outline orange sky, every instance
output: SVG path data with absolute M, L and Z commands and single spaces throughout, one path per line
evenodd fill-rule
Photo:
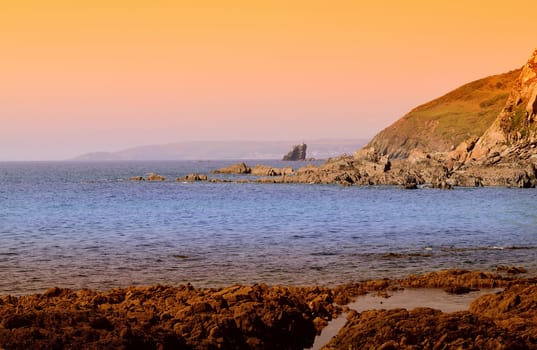
M 533 22 L 537 7 L 536 1 L 487 1 L 465 0 L 437 1 L 249 0 L 105 1 L 5 0 L 0 3 L 0 160 L 61 159 L 92 151 L 113 151 L 137 145 L 197 140 L 301 140 L 324 138 L 369 138 L 412 108 L 471 80 L 517 68 L 523 64 L 537 44 Z

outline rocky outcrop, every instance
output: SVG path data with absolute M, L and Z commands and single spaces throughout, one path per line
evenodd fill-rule
M 167 178 L 163 176 L 158 174 L 152 173 L 151 173 L 147 176 L 146 181 L 165 181 L 166 179 Z
M 411 275 L 401 280 L 397 281 L 398 285 L 407 288 L 431 288 L 454 289 L 460 287 L 464 287 L 476 289 L 487 288 L 496 288 L 506 286 L 514 282 L 519 281 L 519 279 L 509 276 L 505 276 L 499 273 L 463 270 L 459 269 L 452 269 L 418 275 Z
M 237 286 L 219 289 L 196 289 L 188 284 L 177 287 L 158 286 L 117 289 L 106 292 L 83 290 L 76 292 L 64 289 L 53 288 L 43 294 L 20 297 L 0 296 L 0 345 L 6 349 L 54 349 L 58 348 L 81 349 L 299 349 L 310 347 L 317 332 L 316 326 L 332 318 L 339 310 L 332 304 L 332 291 L 322 288 L 299 288 L 269 287 L 265 285 Z
M 493 273 L 461 270 L 449 270 L 414 276 L 399 280 L 380 280 L 366 281 L 330 289 L 321 287 L 288 287 L 259 285 L 204 289 L 198 289 L 189 285 L 118 288 L 105 292 L 52 288 L 42 294 L 15 297 L 7 295 L 0 297 L 0 345 L 6 349 L 52 349 L 59 348 L 110 349 L 300 349 L 309 348 L 313 343 L 314 336 L 335 316 L 344 310 L 336 304 L 346 304 L 355 297 L 372 291 L 387 296 L 384 292 L 399 289 L 403 286 L 445 288 L 507 287 L 506 291 L 484 296 L 472 303 L 470 311 L 447 314 L 433 309 L 365 311 L 361 313 L 351 312 L 346 325 L 325 349 L 438 349 L 456 348 L 531 349 L 537 340 L 537 288 L 535 279 L 525 279 Z
M 381 310 L 374 310 L 358 313 L 353 311 L 349 314 L 347 323 L 339 333 L 322 349 L 326 350 L 347 349 L 381 349 L 385 350 L 444 349 L 531 349 L 531 344 L 520 338 L 518 334 L 498 325 L 491 319 L 468 312 L 442 313 L 441 311 L 428 308 L 418 308 L 410 311 L 403 309 Z
M 208 181 L 208 179 L 207 175 L 203 174 L 192 173 L 185 176 L 184 177 L 176 178 L 176 181 L 181 182 L 191 182 Z
M 263 165 L 255 165 L 251 170 L 251 175 L 258 176 L 275 176 L 290 175 L 294 173 L 294 170 L 290 167 L 279 168 Z
M 506 161 L 517 159 L 528 159 L 528 157 L 536 153 L 534 150 L 537 144 L 537 121 L 534 119 L 537 114 L 536 102 L 537 92 L 537 48 L 524 67 L 515 83 L 507 101 L 503 109 L 490 127 L 484 133 L 479 139 L 469 153 L 468 157 L 470 161 L 486 162 L 492 158 L 499 156 L 497 163 L 501 160 Z M 529 148 L 531 152 L 526 152 Z
M 537 342 L 537 287 L 535 278 L 520 279 L 495 273 L 461 270 L 449 270 L 429 273 L 418 276 L 410 276 L 401 280 L 389 280 L 373 281 L 339 287 L 336 291 L 336 300 L 347 301 L 353 297 L 374 290 L 378 291 L 394 289 L 398 286 L 414 288 L 442 288 L 451 293 L 464 293 L 481 288 L 507 287 L 504 291 L 483 296 L 471 303 L 469 311 L 446 313 L 429 308 L 378 310 L 360 312 L 350 311 L 346 324 L 332 340 L 323 348 L 324 350 L 347 349 L 494 349 L 534 349 Z M 521 268 L 509 267 L 500 271 L 507 272 L 513 268 L 518 272 Z
M 306 155 L 307 145 L 303 143 L 302 144 L 293 146 L 292 150 L 287 154 L 284 156 L 282 160 L 287 161 L 302 161 L 306 159 Z
M 167 178 L 159 174 L 151 173 L 146 177 L 145 178 L 142 176 L 135 176 L 128 179 L 131 181 L 165 181 L 166 179 Z
M 334 289 L 334 298 L 337 303 L 343 305 L 348 303 L 353 300 L 357 296 L 366 294 L 370 292 L 382 292 L 395 290 L 399 290 L 405 288 L 428 288 L 443 289 L 451 293 L 465 289 L 468 291 L 486 288 L 498 288 L 513 285 L 527 285 L 536 282 L 532 279 L 518 278 L 514 277 L 510 274 L 506 275 L 499 272 L 490 272 L 474 271 L 458 269 L 445 270 L 432 272 L 419 275 L 410 275 L 401 279 L 389 279 L 366 281 L 358 283 L 352 283 L 340 286 Z M 515 267 L 511 266 L 506 269 L 522 269 L 519 267 Z
M 320 166 L 307 165 L 286 176 L 274 176 L 270 178 L 260 178 L 257 182 L 290 183 L 327 184 L 338 184 L 346 186 L 356 185 L 360 186 L 369 185 L 390 185 L 406 187 L 410 178 L 415 186 L 428 185 L 432 187 L 433 179 L 442 178 L 445 174 L 445 166 L 437 160 L 428 158 L 416 163 L 405 160 L 389 160 L 387 157 L 373 154 L 361 154 L 354 156 L 343 156 L 339 158 L 329 160 L 324 164 Z
M 473 302 L 470 306 L 470 311 L 474 314 L 494 320 L 495 324 L 505 329 L 511 334 L 531 345 L 529 348 L 534 348 L 537 343 L 537 286 L 533 285 L 527 286 L 515 285 L 500 293 L 486 295 Z
M 509 187 L 532 188 L 537 186 L 537 162 L 527 161 L 519 161 L 515 164 L 509 163 L 500 163 L 493 166 L 486 164 L 479 164 L 466 165 L 452 159 L 446 159 L 445 155 L 439 154 L 429 154 L 413 152 L 411 157 L 404 159 L 389 159 L 376 153 L 367 153 L 362 150 L 353 157 L 347 156 L 331 159 L 319 166 L 307 165 L 292 172 L 268 166 L 256 166 L 250 174 L 263 177 L 257 179 L 239 180 L 247 182 L 274 183 L 338 184 L 345 186 L 359 186 L 382 185 L 399 186 L 406 189 L 427 188 L 450 189 L 457 186 L 464 187 L 499 186 Z
M 212 171 L 213 174 L 250 174 L 251 172 L 251 168 L 247 166 L 244 162 L 242 162 L 225 167 L 218 169 Z
M 449 152 L 463 141 L 481 135 L 493 122 L 504 106 L 511 90 L 521 70 L 520 69 L 503 74 L 492 76 L 472 82 L 458 88 L 439 98 L 417 107 L 375 136 L 364 148 L 373 148 L 381 154 L 387 155 L 391 158 L 406 158 L 415 150 L 427 153 Z

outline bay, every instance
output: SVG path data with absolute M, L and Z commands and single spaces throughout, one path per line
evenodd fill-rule
M 41 292 L 50 287 L 107 289 L 131 285 L 191 283 L 197 287 L 215 287 L 233 284 L 335 285 L 372 278 L 396 277 L 448 268 L 490 270 L 501 264 L 523 266 L 531 272 L 537 271 L 537 191 L 533 189 L 481 188 L 457 188 L 452 191 L 429 189 L 409 191 L 394 187 L 343 187 L 335 185 L 181 182 L 173 180 L 192 172 L 207 173 L 232 161 L 180 161 L 176 162 L 116 162 L 88 163 L 66 162 L 0 162 L 0 294 L 23 294 Z M 172 180 L 163 182 L 132 182 L 125 179 L 150 172 L 160 173 Z M 248 161 L 248 165 L 260 164 L 301 166 L 307 164 L 273 161 Z M 220 176 L 234 180 L 245 176 Z

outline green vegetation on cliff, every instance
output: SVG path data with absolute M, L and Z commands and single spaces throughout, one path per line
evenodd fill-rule
M 505 105 L 514 83 L 522 71 L 518 69 L 510 72 L 481 79 L 462 86 L 439 98 L 417 107 L 375 136 L 366 147 L 371 147 L 383 154 L 398 158 L 406 158 L 414 148 L 426 152 L 446 152 L 457 146 L 461 142 L 470 138 L 480 136 L 493 122 Z

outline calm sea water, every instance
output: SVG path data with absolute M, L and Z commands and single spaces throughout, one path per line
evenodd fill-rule
M 537 191 L 499 188 L 407 191 L 392 187 L 343 187 L 330 185 L 145 182 L 124 181 L 128 177 L 155 172 L 174 178 L 194 171 L 205 172 L 233 162 L 27 163 L 0 163 L 0 294 L 18 294 L 42 291 L 52 286 L 105 289 L 126 285 L 173 284 L 189 282 L 199 287 L 262 282 L 270 284 L 331 285 L 371 278 L 394 277 L 446 268 L 491 269 L 500 264 L 523 266 L 533 273 L 537 271 Z

